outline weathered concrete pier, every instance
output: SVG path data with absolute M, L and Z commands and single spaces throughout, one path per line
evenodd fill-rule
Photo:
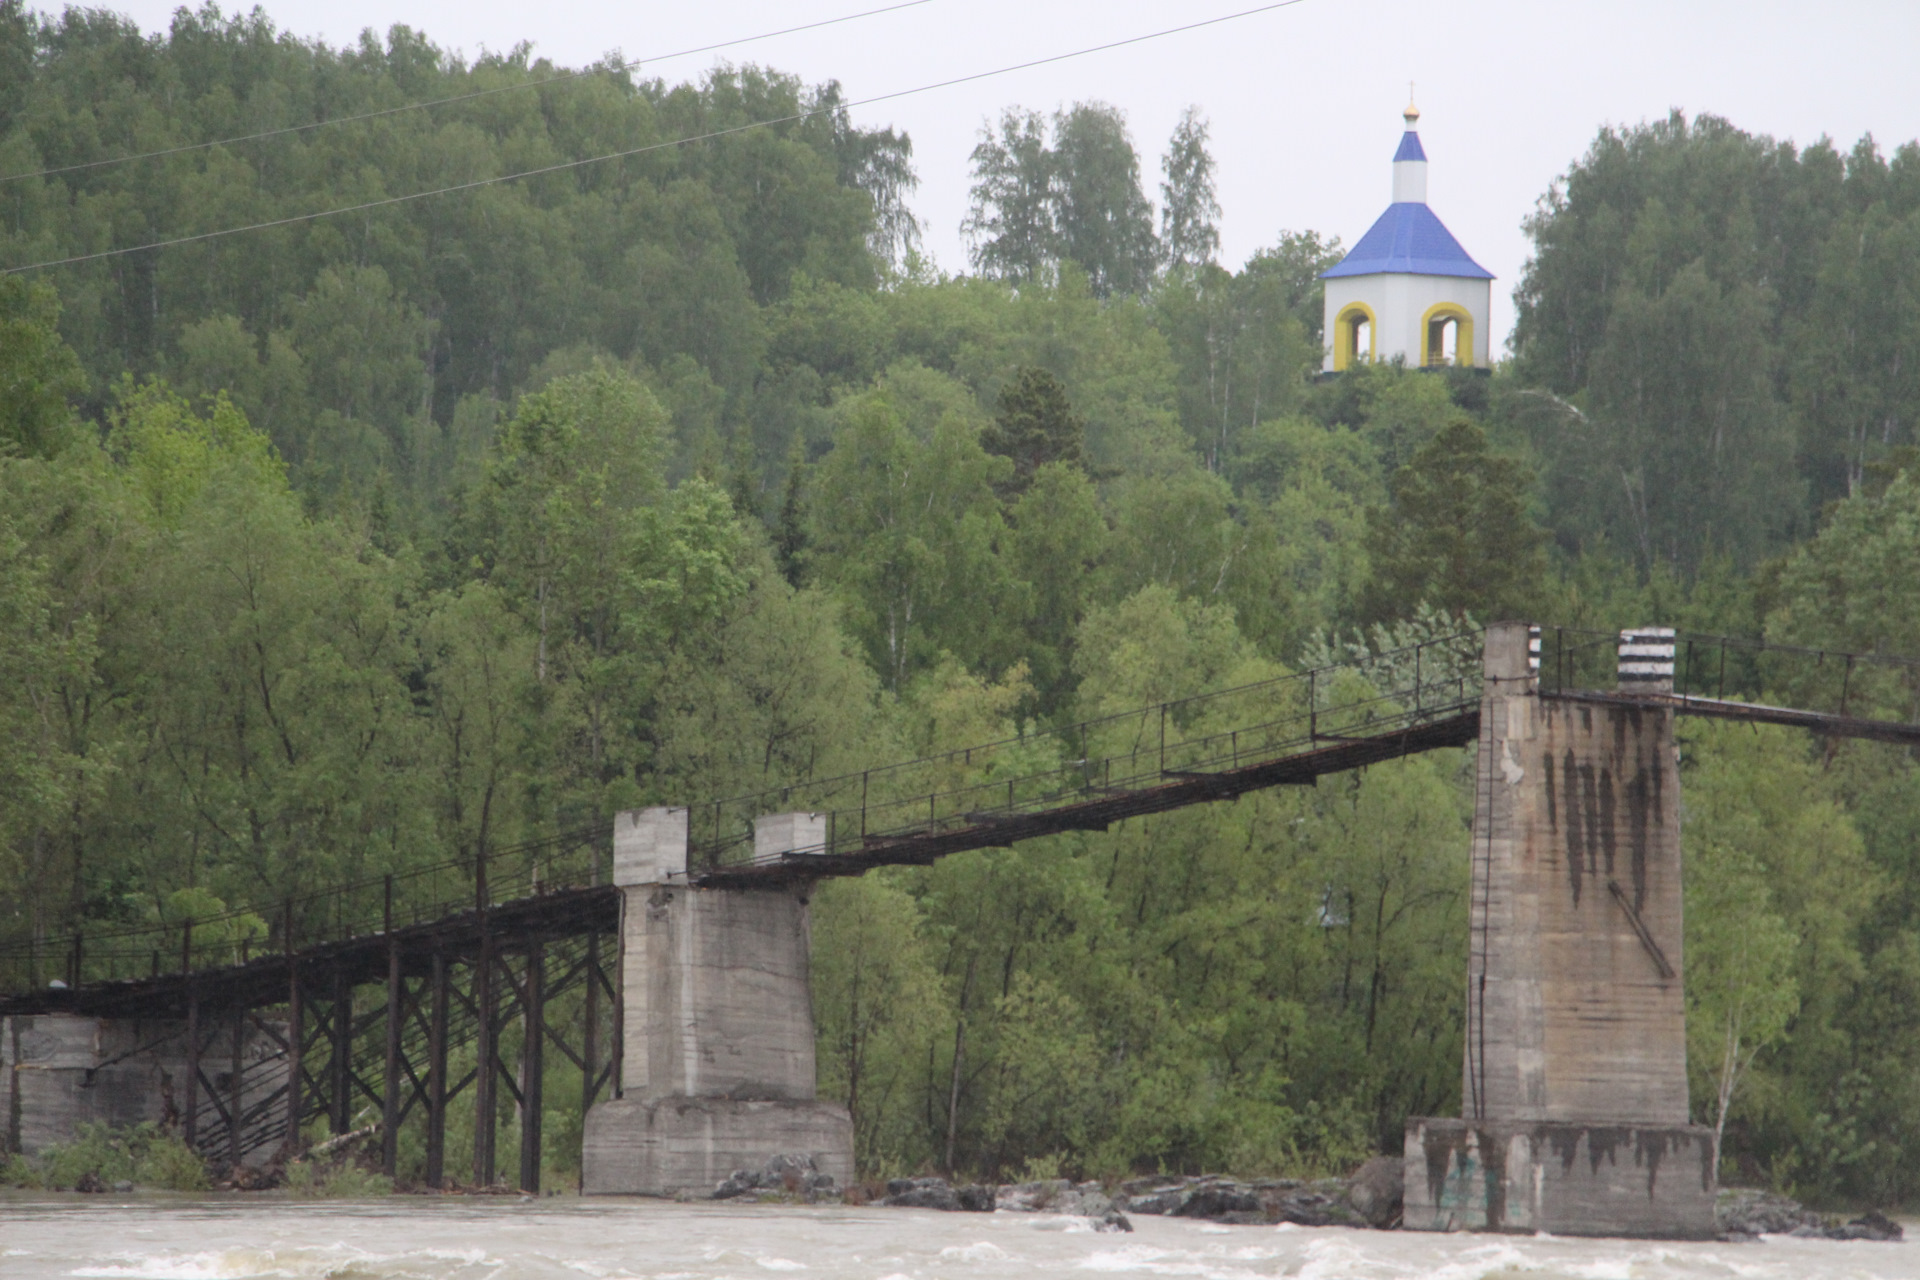
M 709 1191 L 735 1169 L 762 1167 L 773 1155 L 805 1153 L 844 1187 L 853 1177 L 852 1123 L 846 1108 L 816 1097 L 815 1038 L 809 985 L 811 881 L 802 880 L 758 888 L 699 888 L 688 883 L 688 814 L 683 808 L 655 808 L 617 816 L 614 841 L 614 881 L 622 896 L 620 939 L 622 1069 L 617 1095 L 594 1105 L 585 1122 L 582 1187 L 585 1192 L 669 1195 L 688 1190 Z M 768 816 L 755 823 L 755 857 L 772 858 L 825 845 L 826 816 L 805 813 Z
M 241 1018 L 200 1026 L 197 1019 L 107 1018 L 63 1012 L 0 1019 L 0 1150 L 34 1154 L 50 1146 L 72 1141 L 81 1126 L 94 1123 L 118 1127 L 149 1123 L 178 1129 L 194 1143 L 236 1165 L 267 1163 L 285 1132 L 279 1112 L 268 1104 L 284 1092 L 289 1071 L 284 1025 Z
M 1658 705 L 1613 705 L 1542 695 L 1538 678 L 1539 633 L 1520 624 L 1490 627 L 1486 646 L 1473 840 L 1467 1016 L 1462 1119 L 1411 1118 L 1405 1148 L 1405 1226 L 1415 1230 L 1457 1229 L 1678 1238 L 1711 1238 L 1715 1229 L 1711 1131 L 1689 1124 L 1682 975 L 1682 896 L 1679 795 L 1672 711 Z M 1672 693 L 1672 631 L 1622 633 L 1620 690 L 1637 695 Z

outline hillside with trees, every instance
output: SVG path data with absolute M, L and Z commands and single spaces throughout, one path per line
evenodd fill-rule
M 1920 147 L 1782 143 L 1709 116 L 1603 130 L 1535 209 L 1511 355 L 1492 375 L 1369 366 L 1320 382 L 1320 272 L 1341 248 L 1314 231 L 1284 232 L 1238 267 L 1222 264 L 1205 115 L 1189 111 L 1154 164 L 1108 104 L 1006 109 L 972 153 L 971 271 L 942 275 L 918 255 L 910 139 L 852 123 L 839 89 L 748 66 L 673 85 L 610 65 L 567 71 L 518 51 L 462 62 L 406 27 L 335 49 L 206 6 L 151 39 L 105 10 L 43 14 L 0 0 L 0 268 L 84 259 L 0 276 L 0 861 L 0 933 L 58 939 L 88 927 L 257 907 L 260 937 L 287 895 L 608 822 L 617 809 L 730 796 L 1240 683 L 1502 616 L 1603 628 L 1654 622 L 1826 648 L 1920 654 Z M 1403 1117 L 1458 1107 L 1471 754 L 1442 751 L 1304 788 L 822 886 L 813 904 L 822 1084 L 851 1105 L 866 1172 L 1312 1171 L 1397 1146 Z M 1729 1169 L 1809 1195 L 1897 1203 L 1920 1195 L 1920 773 L 1908 752 L 1759 728 L 1683 725 L 1696 1113 L 1711 1124 L 1737 1027 Z M 1914 715 L 1912 681 L 1858 687 L 1856 714 Z M 578 1116 L 553 1103 L 550 1163 L 577 1161 Z M 107 258 L 85 255 L 259 223 L 265 229 Z M 538 169 L 541 175 L 398 204 L 389 197 Z

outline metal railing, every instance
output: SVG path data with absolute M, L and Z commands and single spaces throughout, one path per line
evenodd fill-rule
M 790 854 L 851 854 L 903 839 L 987 824 L 1086 800 L 1263 762 L 1360 735 L 1373 735 L 1454 715 L 1479 704 L 1482 632 L 1472 628 L 1407 647 L 1210 693 L 1196 695 L 868 770 L 713 801 L 690 810 L 692 874 L 773 863 Z M 754 854 L 754 820 L 767 814 L 798 811 L 824 815 L 825 838 L 807 848 Z
M 361 878 L 283 899 L 277 905 L 237 907 L 206 916 L 109 925 L 59 937 L 20 939 L 0 944 L 0 991 L 21 992 L 59 983 L 71 988 L 85 983 L 159 977 L 246 964 L 255 957 L 349 941 L 521 899 L 610 882 L 609 834 L 602 825 L 392 873 Z
M 1793 645 L 1760 639 L 1681 630 L 1675 634 L 1673 693 L 1685 696 L 1778 704 L 1832 715 L 1904 723 L 1920 723 L 1920 658 L 1904 655 L 1853 652 Z M 1546 693 L 1611 690 L 1616 686 L 1619 632 L 1556 627 L 1542 628 L 1540 687 Z

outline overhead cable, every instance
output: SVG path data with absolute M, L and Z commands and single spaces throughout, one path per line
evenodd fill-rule
M 887 6 L 665 54 L 651 55 L 616 64 L 591 66 L 533 80 L 377 110 L 226 138 L 10 175 L 0 175 L 0 183 L 51 176 L 307 132 L 336 125 L 358 122 L 563 82 L 610 71 L 636 70 L 646 63 L 662 62 L 844 23 L 932 3 L 934 0 L 906 0 Z
M 1305 0 L 1277 0 L 1257 7 L 1063 53 L 856 100 L 829 104 L 781 116 L 700 134 L 438 188 L 120 248 L 21 265 L 0 271 L 0 276 L 98 260 L 367 211 L 641 155 L 807 120 L 816 116 L 908 97 L 1120 48 L 1298 5 Z

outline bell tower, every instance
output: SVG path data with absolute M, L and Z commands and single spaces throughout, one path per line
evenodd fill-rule
M 1324 273 L 1325 372 L 1336 373 L 1357 362 L 1402 360 L 1408 367 L 1489 367 L 1488 349 L 1492 274 L 1473 260 L 1427 205 L 1428 161 L 1417 128 L 1421 112 L 1410 102 L 1403 113 L 1405 128 L 1392 162 L 1392 203 L 1338 265 Z

